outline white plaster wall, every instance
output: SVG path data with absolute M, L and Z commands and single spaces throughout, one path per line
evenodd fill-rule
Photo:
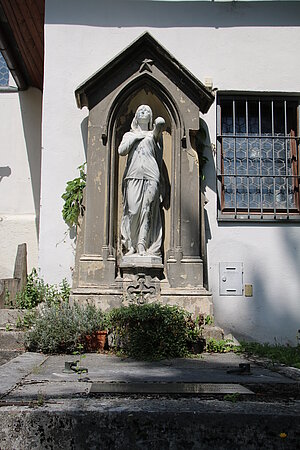
M 41 231 L 39 262 L 42 273 L 50 282 L 59 282 L 64 276 L 70 278 L 74 260 L 74 244 L 61 217 L 62 197 L 66 182 L 77 174 L 76 167 L 85 160 L 85 139 L 87 110 L 77 110 L 73 91 L 84 81 L 142 33 L 147 30 L 199 79 L 211 76 L 215 87 L 224 90 L 242 90 L 300 92 L 299 55 L 300 30 L 299 26 L 300 8 L 298 2 L 267 3 L 181 2 L 86 1 L 84 5 L 78 0 L 47 0 L 46 5 L 45 50 L 45 85 L 44 96 Z M 263 340 L 275 337 L 282 340 L 295 339 L 300 320 L 298 267 L 300 234 L 299 226 L 272 225 L 266 226 L 229 224 L 219 227 L 216 218 L 216 184 L 213 160 L 206 169 L 206 194 L 209 200 L 207 207 L 211 237 L 208 243 L 209 280 L 214 296 L 216 318 L 221 325 L 237 334 Z M 254 297 L 247 299 L 243 297 L 218 297 L 218 265 L 220 261 L 244 262 L 245 281 L 254 284 Z M 215 143 L 215 106 L 204 118 L 208 125 L 212 143 Z
M 13 273 L 17 247 L 19 243 L 27 242 L 28 260 L 28 268 L 37 267 L 38 259 L 38 235 L 40 175 L 41 118 L 41 91 L 32 88 L 27 91 L 19 92 L 0 93 L 0 131 L 1 141 L 0 164 L 0 240 L 1 244 L 0 261 L 0 278 L 12 277 Z

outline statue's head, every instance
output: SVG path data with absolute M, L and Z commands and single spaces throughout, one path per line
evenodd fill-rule
M 142 123 L 148 123 L 148 130 L 152 130 L 153 126 L 152 110 L 151 109 L 148 105 L 140 105 L 137 109 L 133 120 L 131 125 L 131 129 L 134 131 L 139 129 L 139 124 Z

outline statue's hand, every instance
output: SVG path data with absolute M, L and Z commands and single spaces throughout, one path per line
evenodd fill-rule
M 157 117 L 154 122 L 154 124 L 153 135 L 156 140 L 158 140 L 160 136 L 165 125 L 165 120 L 161 117 Z
M 162 128 L 165 124 L 165 120 L 161 117 L 157 117 L 154 122 L 155 129 L 157 127 Z

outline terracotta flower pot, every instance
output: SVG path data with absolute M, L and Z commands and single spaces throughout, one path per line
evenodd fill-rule
M 91 352 L 95 352 L 99 351 L 104 350 L 107 338 L 107 333 L 106 329 L 101 331 L 97 331 L 93 333 L 90 335 L 86 335 L 85 338 L 85 347 L 86 351 Z

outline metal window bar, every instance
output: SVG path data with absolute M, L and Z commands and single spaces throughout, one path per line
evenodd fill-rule
M 274 219 L 276 219 L 276 190 L 275 171 L 275 154 L 274 143 L 274 139 L 272 139 L 272 160 L 273 180 L 273 205 L 274 215 Z M 272 99 L 271 104 L 271 119 L 272 135 L 274 135 L 274 102 Z
M 289 192 L 288 173 L 288 149 L 287 140 L 285 140 L 285 163 L 286 187 L 286 205 L 287 215 L 289 215 Z M 286 137 L 288 133 L 287 126 L 287 109 L 286 100 L 284 100 L 284 128 L 285 132 L 284 133 Z M 291 142 L 290 145 L 291 147 Z
M 229 177 L 233 177 L 235 176 L 234 173 L 221 173 L 218 175 L 223 176 Z M 248 174 L 243 174 L 243 176 L 248 177 L 253 177 L 260 178 L 260 175 Z M 285 178 L 286 177 L 296 179 L 299 177 L 296 175 L 287 175 L 283 177 Z M 272 175 L 264 175 L 263 178 L 274 178 L 274 176 Z
M 298 176 L 296 181 L 297 193 L 297 197 L 299 209 L 300 207 L 300 194 L 299 190 L 300 172 L 300 142 L 297 138 L 296 143 L 297 167 L 297 174 Z M 300 131 L 300 101 L 298 102 L 297 113 L 297 127 L 296 134 L 298 135 Z
M 234 203 L 234 213 L 235 219 L 237 216 L 237 183 L 236 164 L 236 133 L 235 120 L 236 116 L 235 111 L 235 100 L 233 100 L 233 134 L 235 135 L 234 142 L 234 176 L 235 184 Z
M 273 178 L 273 219 L 280 218 L 290 218 L 289 191 L 289 186 L 298 182 L 299 178 L 299 151 L 300 109 L 300 102 L 298 102 L 297 113 L 297 125 L 296 136 L 291 137 L 288 133 L 287 126 L 287 101 L 284 99 L 284 136 L 280 136 L 280 140 L 284 140 L 286 170 L 285 171 L 286 199 L 286 208 L 283 214 L 281 206 L 278 211 L 276 200 L 276 181 L 275 158 L 275 149 L 274 147 L 275 139 L 278 139 L 278 135 L 275 135 L 274 117 L 274 100 L 271 101 L 271 127 L 272 125 L 271 135 L 266 136 L 272 141 L 272 175 L 263 174 L 262 169 L 263 160 L 262 155 L 262 139 L 267 138 L 262 133 L 262 120 L 261 99 L 257 97 L 258 109 L 258 134 L 254 138 L 259 140 L 259 175 L 249 174 L 249 143 L 247 139 L 246 144 L 246 155 L 247 173 L 242 175 L 247 178 L 247 193 L 248 197 L 247 208 L 247 218 L 254 218 L 252 212 L 257 210 L 251 206 L 250 189 L 250 177 L 257 178 L 260 180 L 260 219 L 269 218 L 270 208 L 264 207 L 263 194 L 263 179 Z M 218 105 L 219 114 L 218 115 L 219 119 L 217 133 L 217 141 L 220 152 L 219 154 L 223 154 L 223 138 L 232 138 L 233 142 L 234 158 L 234 168 L 233 173 L 225 173 L 221 155 L 220 158 L 220 164 L 218 168 L 218 179 L 220 183 L 220 192 L 223 192 L 224 182 L 224 176 L 230 179 L 234 178 L 234 208 L 234 214 L 232 218 L 237 219 L 246 218 L 242 213 L 243 208 L 240 209 L 241 214 L 238 214 L 237 193 L 237 158 L 236 154 L 237 150 L 236 119 L 236 100 L 232 98 L 233 134 L 223 134 L 221 122 L 222 107 L 220 102 Z M 288 165 L 288 140 L 294 139 L 297 144 L 297 173 L 293 173 L 289 176 Z M 249 115 L 248 102 L 246 98 L 246 132 L 241 137 L 246 138 L 253 137 L 253 135 L 249 135 Z M 299 205 L 295 204 L 292 212 L 295 217 L 295 211 L 299 218 Z M 226 198 L 221 198 L 221 207 Z M 278 174 L 278 179 L 282 178 L 282 174 Z M 257 221 L 257 214 L 255 217 Z
M 238 137 L 236 135 L 230 134 L 225 134 L 223 135 L 221 134 L 217 136 L 219 137 L 234 138 Z M 261 140 L 266 138 L 266 136 L 262 135 L 255 135 L 255 138 Z M 281 135 L 283 136 L 280 136 L 280 139 L 285 140 L 289 140 L 290 138 L 290 136 L 289 135 L 285 136 Z M 271 139 L 275 139 L 278 138 L 278 135 L 268 135 L 267 137 Z M 245 138 L 253 138 L 253 135 L 242 134 L 242 137 Z M 293 138 L 295 139 L 300 139 L 300 135 L 299 137 L 298 135 Z
M 262 167 L 262 150 L 261 139 L 259 139 L 260 151 L 260 166 L 259 170 L 260 178 L 260 205 L 261 215 L 261 219 L 263 219 L 263 186 Z M 262 133 L 261 124 L 261 102 L 259 99 L 259 123 L 258 121 L 259 127 L 259 135 L 261 138 Z
M 247 201 L 248 219 L 250 216 L 250 181 L 248 176 L 247 178 Z M 246 139 L 246 169 L 247 175 L 249 172 L 249 141 L 250 140 Z M 246 135 L 250 134 L 249 133 L 248 111 L 248 101 L 247 99 L 245 103 L 246 123 Z
M 216 146 L 217 152 L 216 156 L 217 162 L 217 173 L 219 174 L 225 172 L 222 168 L 222 161 L 223 157 L 222 152 L 222 143 L 218 138 L 219 135 L 220 137 L 222 133 L 221 126 L 221 106 L 218 102 L 217 104 L 216 113 L 217 135 Z M 224 177 L 218 178 L 220 177 L 217 177 L 217 181 L 218 201 L 219 202 L 218 209 L 218 215 L 220 210 L 221 211 L 223 203 L 223 195 Z

